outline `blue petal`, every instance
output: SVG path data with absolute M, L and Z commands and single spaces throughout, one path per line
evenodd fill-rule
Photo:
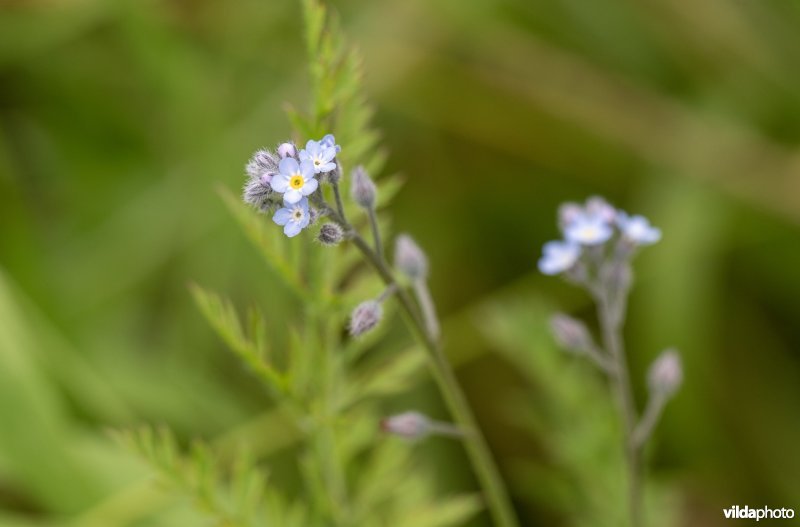
M 281 174 L 287 175 L 291 175 L 299 171 L 299 166 L 297 162 L 294 158 L 288 157 L 281 160 L 279 164 L 279 170 Z
M 314 163 L 310 160 L 305 160 L 300 163 L 299 169 L 301 174 L 305 180 L 307 180 L 314 177 L 315 172 L 314 169 Z
M 289 204 L 294 204 L 300 201 L 304 197 L 300 191 L 293 189 L 288 189 L 284 195 L 284 201 Z
M 317 141 L 309 140 L 306 145 L 306 149 L 311 156 L 314 157 L 319 153 L 320 149 L 320 145 Z
M 301 193 L 306 196 L 312 194 L 318 187 L 318 181 L 312 177 L 312 178 L 306 180 L 304 185 L 301 190 Z
M 284 230 L 285 235 L 291 238 L 295 236 L 301 232 L 302 228 L 297 222 L 290 222 L 285 225 Z
M 271 186 L 276 192 L 283 193 L 287 191 L 289 187 L 289 177 L 283 174 L 278 174 L 273 177 L 270 183 Z
M 286 225 L 289 221 L 291 217 L 291 213 L 290 209 L 286 208 L 281 208 L 275 213 L 272 219 L 276 224 L 281 225 Z
M 538 262 L 538 268 L 543 274 L 550 275 L 558 274 L 559 270 L 554 266 L 554 260 L 546 257 L 541 257 Z
M 337 164 L 333 162 L 329 162 L 323 165 L 322 165 L 318 168 L 318 172 L 326 173 L 331 171 L 335 169 Z

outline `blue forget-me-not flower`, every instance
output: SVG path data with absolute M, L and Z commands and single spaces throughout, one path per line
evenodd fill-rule
M 584 245 L 592 246 L 604 243 L 613 235 L 613 230 L 611 226 L 601 215 L 585 212 L 576 216 L 564 229 L 564 233 L 567 240 Z
M 303 198 L 296 203 L 292 203 L 286 202 L 284 207 L 280 209 L 274 214 L 273 219 L 275 223 L 284 227 L 284 233 L 289 237 L 293 237 L 300 233 L 305 228 L 309 225 L 310 219 L 309 207 L 307 198 Z
M 659 241 L 661 237 L 661 232 L 658 228 L 651 226 L 648 219 L 640 215 L 630 216 L 624 212 L 620 211 L 617 216 L 616 222 L 622 233 L 623 238 L 636 245 L 650 245 Z
M 293 157 L 286 157 L 279 162 L 279 173 L 272 178 L 271 183 L 273 190 L 283 194 L 285 202 L 292 204 L 297 203 L 305 196 L 312 194 L 318 188 L 318 183 L 314 176 L 314 169 L 311 161 L 301 161 L 299 164 Z
M 573 267 L 580 257 L 581 249 L 579 245 L 573 242 L 552 241 L 545 244 L 543 250 L 544 253 L 538 262 L 538 266 L 541 272 L 548 275 L 554 275 L 568 270 Z
M 582 247 L 592 254 L 595 261 L 593 266 L 597 265 L 597 258 L 612 257 L 608 262 L 614 265 L 609 270 L 617 269 L 621 273 L 605 273 L 607 277 L 619 276 L 625 269 L 624 260 L 632 256 L 632 248 L 656 243 L 661 237 L 661 231 L 655 227 L 643 216 L 631 216 L 621 210 L 616 209 L 601 197 L 591 197 L 582 205 L 571 202 L 560 205 L 558 216 L 559 222 L 565 241 L 547 243 L 538 264 L 540 271 L 549 275 L 558 274 L 576 268 L 584 251 Z M 604 248 L 614 240 L 617 247 L 616 251 L 605 251 Z
M 329 134 L 321 141 L 317 141 L 309 140 L 306 144 L 306 148 L 300 151 L 299 155 L 301 162 L 307 161 L 311 163 L 315 173 L 326 173 L 332 171 L 336 168 L 336 164 L 334 160 L 338 151 L 333 136 Z

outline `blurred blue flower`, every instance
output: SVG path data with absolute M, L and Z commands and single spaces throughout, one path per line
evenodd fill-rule
M 629 216 L 626 212 L 619 211 L 616 220 L 623 237 L 629 241 L 636 245 L 649 245 L 658 242 L 661 238 L 661 230 L 652 226 L 647 218 L 640 215 Z
M 272 188 L 277 192 L 282 193 L 286 202 L 290 204 L 298 203 L 303 197 L 311 194 L 318 188 L 318 183 L 314 176 L 314 169 L 311 161 L 302 161 L 298 164 L 296 160 L 290 157 L 281 160 L 279 164 L 279 173 L 272 178 L 271 183 Z
M 334 160 L 338 151 L 332 135 L 328 135 L 319 142 L 311 140 L 308 141 L 305 149 L 300 151 L 299 156 L 301 161 L 307 161 L 311 163 L 315 173 L 326 173 L 336 169 L 336 164 Z
M 273 221 L 279 225 L 284 226 L 284 234 L 289 237 L 293 237 L 300 233 L 305 228 L 309 225 L 310 219 L 308 199 L 303 197 L 301 200 L 293 204 L 286 202 L 283 207 L 276 212 L 273 217 Z
M 597 214 L 585 213 L 576 216 L 565 228 L 564 232 L 566 239 L 572 242 L 590 246 L 597 245 L 604 243 L 613 235 L 613 230 L 605 218 Z
M 569 270 L 577 261 L 581 253 L 581 247 L 576 243 L 568 241 L 552 241 L 545 244 L 543 248 L 543 255 L 538 262 L 538 268 L 543 274 L 554 275 Z

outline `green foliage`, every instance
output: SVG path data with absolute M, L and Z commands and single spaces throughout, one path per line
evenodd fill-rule
M 618 417 L 604 379 L 590 363 L 581 357 L 570 356 L 558 348 L 550 336 L 548 321 L 553 309 L 539 300 L 511 295 L 488 302 L 476 311 L 475 317 L 480 319 L 482 334 L 518 368 L 528 382 L 531 391 L 516 396 L 513 406 L 518 412 L 506 416 L 530 432 L 531 441 L 539 441 L 544 453 L 542 460 L 520 460 L 514 474 L 520 487 L 527 489 L 531 499 L 548 507 L 551 513 L 566 519 L 569 525 L 588 527 L 618 527 L 628 523 L 622 436 Z M 653 477 L 646 485 L 646 502 L 648 525 L 666 527 L 678 525 L 678 493 Z
M 124 440 L 221 525 L 248 527 L 258 525 L 355 525 L 432 527 L 461 524 L 483 507 L 477 498 L 465 495 L 441 498 L 430 468 L 413 464 L 410 446 L 380 438 L 381 401 L 406 391 L 421 372 L 425 357 L 415 346 L 379 354 L 372 346 L 385 329 L 357 342 L 343 336 L 347 314 L 359 299 L 379 294 L 381 286 L 344 248 L 328 249 L 312 244 L 310 234 L 290 241 L 264 216 L 244 206 L 228 192 L 222 192 L 225 203 L 273 273 L 298 302 L 279 303 L 271 298 L 266 312 L 253 308 L 244 323 L 231 301 L 193 284 L 191 288 L 195 301 L 216 333 L 265 388 L 282 417 L 300 432 L 299 443 L 293 446 L 298 464 L 289 477 L 261 479 L 261 465 L 241 459 L 229 476 L 210 449 L 195 446 L 187 457 L 181 454 L 171 433 L 147 430 L 123 435 Z M 306 117 L 295 111 L 289 113 L 300 137 L 318 137 L 333 130 L 348 159 L 377 169 L 382 159 L 376 152 L 376 134 L 367 127 L 370 113 L 359 90 L 361 73 L 357 54 L 345 45 L 336 26 L 319 3 L 307 0 L 304 4 L 311 65 L 312 109 Z M 397 177 L 379 184 L 384 203 L 399 189 Z
M 220 466 L 213 453 L 208 447 L 200 443 L 193 443 L 188 454 L 182 453 L 173 434 L 164 428 L 155 431 L 149 427 L 138 430 L 119 433 L 118 440 L 128 448 L 137 453 L 157 470 L 168 486 L 190 498 L 196 507 L 211 518 L 221 527 L 288 527 L 308 525 L 304 506 L 300 503 L 291 503 L 268 485 L 263 472 L 254 467 L 245 453 L 240 453 L 237 460 L 229 469 Z
M 575 313 L 587 308 L 569 289 L 532 271 L 540 244 L 554 235 L 553 212 L 559 202 L 598 193 L 651 219 L 664 231 L 664 240 L 640 258 L 628 332 L 634 381 L 643 396 L 643 371 L 658 349 L 674 344 L 685 352 L 687 383 L 660 425 L 651 452 L 653 477 L 683 482 L 695 521 L 710 521 L 733 502 L 788 504 L 796 498 L 800 434 L 798 376 L 800 290 L 796 153 L 800 132 L 799 3 L 782 0 L 681 2 L 403 1 L 336 0 L 342 23 L 358 40 L 368 72 L 363 81 L 393 148 L 386 172 L 401 170 L 410 184 L 394 197 L 402 179 L 379 174 L 381 207 L 393 199 L 392 216 L 431 253 L 433 291 L 444 320 L 448 353 L 492 443 L 496 459 L 513 478 L 512 493 L 526 525 L 569 523 L 575 511 L 548 505 L 579 496 L 580 477 L 568 470 L 547 426 L 569 419 L 567 441 L 593 450 L 599 431 L 583 441 L 579 411 L 539 387 L 573 370 L 586 382 L 594 376 L 556 351 L 543 335 L 545 307 L 519 305 L 546 297 Z M 253 150 L 288 136 L 281 104 L 310 93 L 307 55 L 303 51 L 299 3 L 256 0 L 195 2 L 10 0 L 0 6 L 0 421 L 0 526 L 18 527 L 152 527 L 207 524 L 205 517 L 189 516 L 107 437 L 105 429 L 166 422 L 179 438 L 205 437 L 223 466 L 245 445 L 276 482 L 300 492 L 294 464 L 308 435 L 282 408 L 266 405 L 264 384 L 223 348 L 185 288 L 199 282 L 236 307 L 242 334 L 255 343 L 249 312 L 261 311 L 270 365 L 309 392 L 319 355 L 300 353 L 303 362 L 288 364 L 290 348 L 303 348 L 305 315 L 296 306 L 310 290 L 308 266 L 297 266 L 305 246 L 274 235 L 274 227 L 232 197 L 222 203 L 213 190 L 221 185 L 237 194 L 243 162 Z M 417 360 L 389 313 L 378 333 L 337 345 L 348 377 L 338 388 L 338 406 L 356 415 L 437 403 L 420 372 L 397 377 L 417 384 L 410 395 L 371 380 L 371 370 L 398 360 L 401 372 Z M 314 249 L 333 286 L 326 311 L 339 334 L 349 308 L 379 289 L 353 251 Z M 456 443 L 434 441 L 414 448 L 414 459 L 435 459 L 442 469 L 421 492 L 438 496 L 474 485 Z M 353 502 L 396 489 L 410 469 L 400 454 L 384 456 L 385 464 L 349 467 Z M 530 332 L 516 328 L 518 360 L 503 333 L 486 334 L 474 308 L 514 301 L 511 310 L 531 311 Z M 362 446 L 381 442 L 370 419 L 358 417 L 359 431 L 339 435 Z M 316 42 L 342 38 L 314 3 Z M 265 231 L 257 244 L 237 234 L 228 201 L 240 218 Z M 361 139 L 339 127 L 336 105 L 329 105 L 337 136 L 347 140 L 347 155 Z M 316 131 L 315 105 L 293 112 Z M 513 177 L 513 192 L 489 183 Z M 331 52 L 328 64 L 357 64 Z M 370 398 L 359 397 L 368 386 L 384 386 Z M 265 260 L 258 253 L 266 242 L 272 244 Z

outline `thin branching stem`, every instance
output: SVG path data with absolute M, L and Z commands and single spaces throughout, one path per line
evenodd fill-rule
M 613 304 L 610 298 L 616 298 L 617 303 L 624 303 L 625 294 L 613 295 L 606 288 L 600 287 L 595 290 L 601 329 L 606 350 L 614 363 L 614 369 L 609 375 L 618 403 L 622 417 L 624 429 L 624 450 L 628 473 L 629 505 L 630 523 L 631 527 L 642 527 L 642 507 L 643 483 L 641 463 L 641 449 L 634 438 L 637 422 L 637 413 L 621 331 L 621 319 L 619 315 L 624 310 L 622 306 Z
M 484 491 L 488 509 L 497 527 L 515 527 L 519 525 L 504 482 L 484 437 L 481 432 L 465 395 L 458 382 L 450 364 L 447 360 L 438 342 L 428 330 L 425 321 L 408 291 L 398 286 L 393 273 L 382 257 L 377 254 L 364 239 L 345 219 L 342 211 L 336 212 L 328 206 L 326 211 L 331 220 L 337 222 L 348 234 L 351 240 L 388 287 L 397 286 L 396 294 L 406 320 L 415 336 L 423 346 L 431 363 L 433 375 L 456 422 L 464 434 L 465 447 L 474 469 Z M 338 196 L 337 185 L 333 184 L 334 194 Z
M 336 205 L 336 209 L 341 220 L 342 227 L 349 226 L 347 220 L 343 203 L 341 195 L 340 187 L 338 181 L 333 181 L 332 186 Z
M 440 336 L 440 326 L 436 312 L 435 305 L 426 280 L 421 278 L 414 281 L 413 285 L 415 293 L 419 303 L 426 329 L 432 340 L 437 341 Z
M 633 439 L 635 446 L 640 449 L 643 448 L 650 437 L 660 417 L 666 403 L 666 399 L 663 395 L 652 395 L 644 412 L 634 432 Z

